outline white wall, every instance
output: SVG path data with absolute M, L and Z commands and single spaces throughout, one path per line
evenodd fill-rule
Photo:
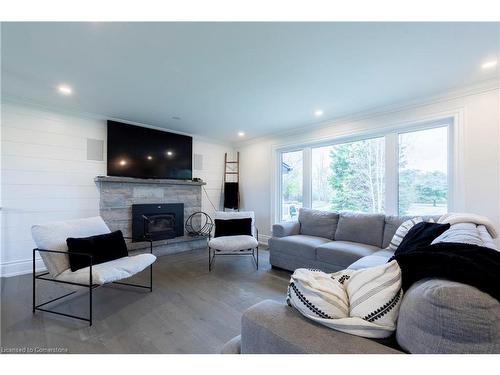
M 6 276 L 31 272 L 31 258 L 34 245 L 29 231 L 33 224 L 51 221 L 78 218 L 97 215 L 99 195 L 93 178 L 99 175 L 106 175 L 106 162 L 86 160 L 86 138 L 99 139 L 106 143 L 106 120 L 102 118 L 69 114 L 25 104 L 5 101 L 2 103 L 1 144 L 1 186 L 2 190 L 1 253 L 1 275 Z M 219 204 L 223 177 L 223 167 L 224 153 L 232 150 L 230 146 L 196 138 L 193 143 L 193 152 L 204 156 L 203 170 L 194 171 L 194 177 L 200 177 L 207 181 L 206 189 L 215 205 Z M 213 212 L 203 192 L 202 209 Z
M 282 146 L 331 139 L 359 134 L 368 134 L 380 131 L 385 128 L 410 126 L 416 123 L 452 116 L 456 117 L 458 130 L 455 153 L 455 184 L 454 211 L 463 211 L 472 212 L 490 217 L 500 229 L 500 135 L 499 94 L 498 82 L 490 82 L 481 86 L 447 94 L 427 100 L 376 111 L 372 111 L 345 119 L 315 126 L 286 134 L 267 137 L 235 146 L 241 154 L 242 186 L 241 192 L 243 209 L 255 210 L 257 222 L 263 235 L 271 236 L 271 228 L 274 221 L 274 197 L 272 192 L 274 184 L 274 162 L 275 149 Z
M 216 210 L 221 210 L 223 203 L 223 195 L 224 161 L 224 155 L 227 151 L 229 159 L 233 151 L 232 146 L 225 144 L 220 144 L 210 141 L 194 138 L 193 145 L 193 153 L 203 155 L 203 170 L 193 169 L 193 177 L 202 178 L 206 183 L 202 192 L 202 210 L 213 217 L 214 209 L 214 205 Z

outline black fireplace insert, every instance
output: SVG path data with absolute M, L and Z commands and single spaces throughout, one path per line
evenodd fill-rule
M 170 239 L 184 235 L 184 206 L 182 203 L 168 204 L 161 203 L 159 204 L 136 204 L 132 205 L 132 234 L 133 238 L 138 240 L 145 239 L 155 240 Z

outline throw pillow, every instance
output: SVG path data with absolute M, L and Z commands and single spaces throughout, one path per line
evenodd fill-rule
M 67 238 L 66 242 L 68 247 L 69 259 L 70 267 L 73 272 L 79 269 L 91 266 L 90 265 L 90 260 L 87 256 L 77 255 L 71 253 L 84 253 L 92 255 L 92 263 L 93 265 L 102 263 L 128 256 L 128 251 L 122 232 L 119 230 L 111 233 L 105 234 L 82 238 Z
M 395 255 L 402 254 L 416 249 L 422 247 L 429 246 L 433 240 L 450 228 L 450 224 L 441 224 L 426 222 L 420 222 L 412 227 L 401 242 L 396 251 L 395 250 Z
M 215 227 L 215 232 L 214 237 L 230 236 L 239 235 L 252 235 L 252 218 L 243 218 L 241 219 L 214 219 Z
M 438 237 L 432 241 L 432 244 L 441 243 L 441 242 L 464 243 L 471 244 L 479 246 L 484 246 L 484 243 L 480 237 L 480 233 L 478 229 L 476 224 L 472 223 L 458 223 L 456 224 L 452 224 L 449 230 L 446 231 Z
M 415 217 L 404 222 L 399 226 L 394 235 L 388 247 L 391 250 L 395 251 L 398 247 L 403 239 L 412 227 L 418 223 L 422 222 L 423 221 L 422 217 Z

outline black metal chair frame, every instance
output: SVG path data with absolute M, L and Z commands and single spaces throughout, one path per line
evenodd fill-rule
M 84 284 L 43 277 L 49 275 L 49 272 L 44 272 L 38 275 L 36 274 L 35 259 L 36 252 L 58 253 L 68 255 L 68 252 L 64 251 L 52 250 L 35 248 L 33 251 L 33 261 L 32 265 L 33 269 L 32 286 L 32 312 L 40 311 L 63 316 L 88 322 L 90 327 L 92 324 L 93 312 L 92 307 L 93 303 L 92 296 L 92 291 L 97 288 L 107 284 L 94 284 L 92 270 L 93 265 L 92 260 L 92 255 L 87 253 L 75 252 L 71 252 L 71 255 L 82 256 L 88 257 L 90 262 L 89 271 L 89 284 Z M 42 280 L 57 283 L 87 288 L 89 293 L 89 308 L 88 317 L 69 314 L 43 308 L 41 307 L 74 294 L 77 292 L 76 290 L 37 305 L 36 302 L 36 280 Z M 153 284 L 153 263 L 149 267 L 149 285 L 143 285 L 120 282 L 112 282 L 116 284 L 146 289 L 152 292 Z M 149 242 L 150 246 L 150 253 L 153 254 L 153 241 L 148 239 L 139 239 L 136 241 Z M 135 240 L 131 237 L 123 237 L 126 239 Z
M 216 251 L 215 248 L 212 255 L 212 250 L 210 246 L 208 246 L 208 259 L 209 273 L 212 269 L 215 261 L 216 254 L 218 256 L 240 256 L 251 255 L 256 265 L 256 269 L 259 270 L 259 266 L 258 259 L 259 253 L 258 244 L 257 247 L 245 250 L 239 252 L 229 253 L 217 253 L 217 249 Z M 258 241 L 258 230 L 255 226 L 256 234 L 257 243 Z M 211 238 L 211 235 L 209 235 L 209 243 Z

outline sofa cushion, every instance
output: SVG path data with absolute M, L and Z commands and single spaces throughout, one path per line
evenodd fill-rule
M 325 244 L 321 245 L 316 248 L 316 256 L 319 261 L 333 264 L 341 267 L 346 268 L 354 262 L 361 258 L 372 254 L 381 248 L 375 246 L 352 242 L 346 241 L 333 241 Z
M 335 234 L 335 240 L 357 242 L 378 247 L 381 248 L 382 243 L 385 216 L 381 214 L 370 214 L 347 212 L 342 212 L 340 215 L 339 220 Z
M 296 310 L 283 303 L 267 300 L 251 307 L 243 313 L 241 324 L 241 354 L 296 354 L 300 353 L 319 354 L 351 354 L 349 353 L 397 354 L 402 352 L 385 345 L 393 345 L 392 339 L 383 339 L 373 340 L 360 337 L 333 330 L 313 322 L 299 314 Z
M 318 210 L 304 208 L 300 208 L 298 218 L 300 225 L 300 234 L 308 235 L 327 238 L 333 241 L 339 218 L 339 214 L 335 212 L 322 211 Z
M 372 267 L 381 265 L 387 262 L 390 258 L 394 256 L 394 251 L 387 249 L 383 249 L 375 252 L 372 255 L 366 256 L 358 260 L 351 264 L 348 268 L 355 270 Z
M 404 295 L 400 310 L 396 335 L 397 340 L 401 347 L 411 353 L 500 353 L 500 304 L 496 299 L 474 287 L 459 283 L 440 279 L 426 279 L 413 284 Z
M 388 249 L 381 249 L 373 254 L 373 255 L 383 257 L 387 259 L 387 261 L 394 256 L 395 251 Z
M 306 235 L 294 235 L 281 238 L 273 238 L 269 239 L 269 245 L 273 252 L 276 252 L 292 256 L 315 260 L 316 258 L 316 248 L 321 245 L 331 242 L 330 240 L 324 238 Z
M 375 254 L 367 256 L 364 257 L 356 261 L 350 265 L 349 265 L 348 269 L 356 270 L 373 267 L 382 265 L 383 264 L 387 263 L 388 258 L 381 256 L 377 256 L 376 253 Z

